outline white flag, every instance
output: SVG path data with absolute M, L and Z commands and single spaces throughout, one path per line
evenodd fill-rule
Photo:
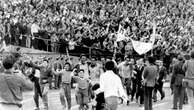
M 125 40 L 125 35 L 122 33 L 118 33 L 117 36 L 117 42 L 119 42 L 123 40 Z
M 153 26 L 153 33 L 151 34 L 150 41 L 153 45 L 154 44 L 156 37 L 156 31 L 157 25 L 154 21 Z
M 117 40 L 115 41 L 119 42 L 126 39 L 125 35 L 126 31 L 124 28 L 122 31 L 122 27 L 123 26 L 119 25 L 119 29 L 117 33 Z
M 132 42 L 133 47 L 136 52 L 140 55 L 144 54 L 151 50 L 153 48 L 153 44 L 151 43 L 146 43 L 144 42 L 131 40 Z

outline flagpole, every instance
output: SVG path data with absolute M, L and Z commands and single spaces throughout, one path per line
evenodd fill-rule
M 70 64 L 72 64 L 71 59 L 70 61 L 70 56 L 68 51 L 68 47 L 66 47 L 66 53 Z
M 116 60 L 116 54 L 117 50 L 115 46 L 114 48 L 113 59 Z

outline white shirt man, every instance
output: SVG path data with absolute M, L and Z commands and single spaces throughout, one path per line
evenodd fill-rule
M 124 102 L 125 101 L 129 100 L 127 99 L 127 95 L 125 94 L 124 89 L 122 85 L 121 80 L 112 70 L 114 69 L 114 62 L 112 61 L 108 61 L 105 66 L 105 67 L 107 71 L 103 74 L 100 77 L 100 90 L 104 92 L 104 96 L 107 104 L 107 107 L 111 110 L 116 110 L 117 108 L 118 103 L 117 100 L 118 102 L 118 97 L 120 97 L 124 98 Z
M 106 71 L 105 73 L 100 76 L 100 86 L 102 87 L 100 87 L 103 92 L 104 90 L 105 98 L 112 96 L 121 97 L 124 97 L 120 95 L 125 95 L 125 94 L 121 81 L 120 77 L 116 75 L 113 71 Z
M 41 29 L 40 28 L 36 23 L 33 23 L 31 27 L 31 32 L 32 36 L 34 33 L 39 33 L 37 32 Z
M 119 69 L 119 73 L 122 78 L 126 79 L 127 78 L 131 78 L 132 76 L 132 68 L 130 66 L 130 62 L 131 64 L 130 59 L 131 58 L 126 57 L 124 62 L 122 62 L 116 67 Z

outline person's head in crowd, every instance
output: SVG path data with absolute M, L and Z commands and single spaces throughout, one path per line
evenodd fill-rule
M 100 84 L 96 83 L 98 84 L 95 84 L 92 88 L 93 91 L 95 91 L 100 88 Z
M 115 63 L 112 61 L 107 61 L 105 65 L 106 72 L 107 71 L 113 70 L 111 71 L 113 71 L 115 67 Z
M 87 60 L 87 56 L 85 54 L 81 54 L 80 56 L 80 60 L 82 64 L 85 64 Z
M 142 58 L 140 58 L 139 61 L 140 66 L 144 66 L 144 59 Z
M 184 62 L 184 57 L 182 55 L 178 55 L 177 60 L 178 58 L 178 62 Z
M 96 95 L 100 93 L 101 93 L 100 86 L 100 84 L 96 83 L 98 84 L 93 85 L 92 88 L 92 92 L 93 90 Z
M 15 63 L 13 67 L 15 71 L 16 70 L 19 70 L 19 64 Z
M 190 54 L 191 58 L 194 59 L 194 50 L 192 50 Z
M 129 56 L 125 56 L 124 61 L 125 59 L 125 64 L 128 64 L 130 61 L 130 57 Z
M 160 60 L 156 60 L 155 64 L 158 66 L 159 66 Z
M 13 55 L 7 55 L 9 56 L 5 56 L 5 59 L 4 57 L 2 64 L 3 62 L 3 66 L 5 70 L 11 70 L 12 69 L 14 65 L 17 60 Z
M 132 71 L 133 71 L 134 67 L 133 63 L 131 62 L 129 62 L 129 70 Z
M 158 63 L 159 67 L 162 67 L 164 64 L 162 60 L 161 59 Z
M 44 59 L 42 63 L 42 66 L 46 68 L 47 67 L 49 66 L 49 61 L 46 59 Z
M 190 60 L 190 58 L 191 58 L 189 54 L 185 54 L 187 55 L 184 55 L 184 59 L 186 60 Z
M 172 60 L 172 64 L 176 64 L 178 60 L 175 56 Z
M 133 58 L 131 58 L 130 61 L 132 64 L 133 65 L 135 65 L 135 59 Z
M 78 75 L 80 76 L 78 77 L 84 78 L 84 69 L 80 69 Z
M 140 64 L 140 60 L 139 58 L 136 62 L 136 65 L 138 66 L 142 65 Z
M 106 62 L 106 61 L 105 57 L 101 57 L 101 63 L 105 64 Z
M 91 67 L 94 67 L 96 65 L 96 61 L 97 61 L 96 57 L 92 57 L 91 60 Z
M 66 62 L 64 66 L 64 68 L 66 71 L 70 71 L 71 69 L 71 64 L 68 62 Z
M 156 60 L 155 57 L 148 57 L 148 61 L 149 65 L 154 65 Z
M 120 57 L 118 58 L 117 59 L 117 64 L 121 63 L 122 62 L 122 58 Z

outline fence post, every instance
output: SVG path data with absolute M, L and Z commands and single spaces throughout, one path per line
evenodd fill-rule
M 92 54 L 92 47 L 89 47 L 89 58 L 91 58 Z
M 49 50 L 48 51 L 49 46 L 49 40 L 45 40 L 47 41 L 47 53 Z

